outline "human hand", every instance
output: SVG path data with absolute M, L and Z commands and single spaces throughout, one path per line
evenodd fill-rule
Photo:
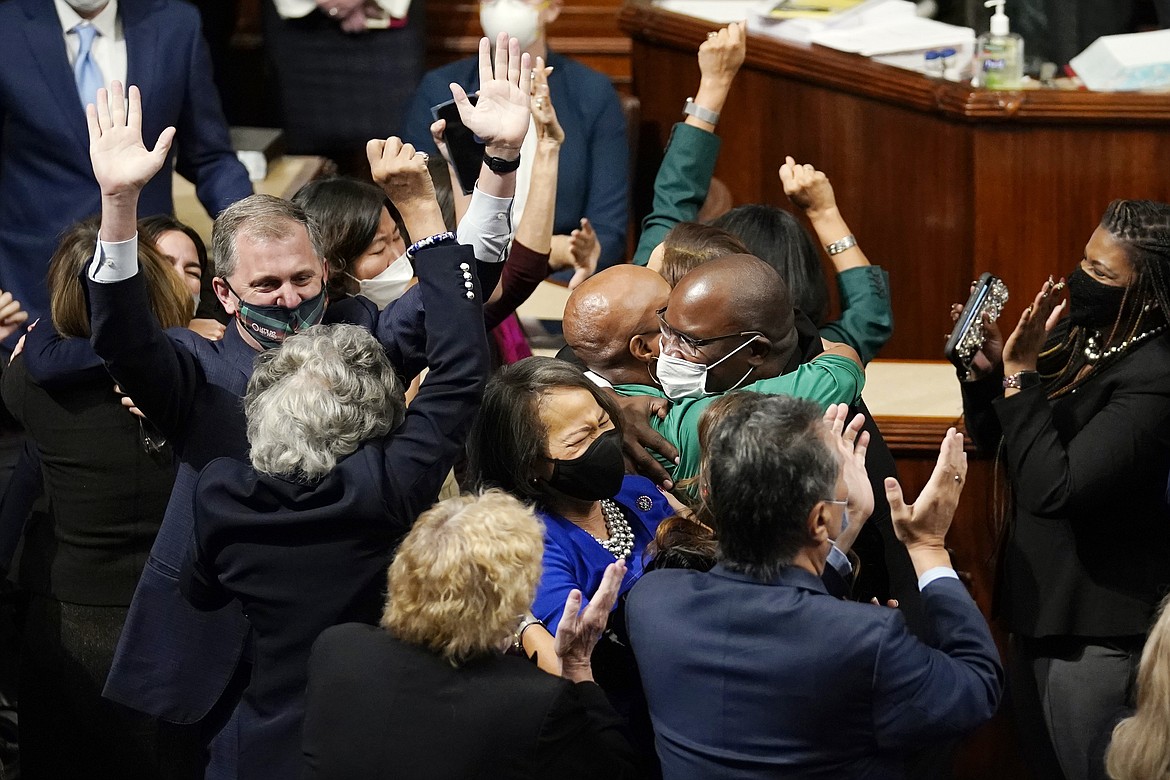
M 556 632 L 554 646 L 556 654 L 561 660 L 562 676 L 574 682 L 592 681 L 591 655 L 606 626 L 610 614 L 616 602 L 622 581 L 626 572 L 626 563 L 624 559 L 608 564 L 600 584 L 586 608 L 581 611 L 582 593 L 576 589 L 571 590 L 566 600 L 565 608 Z
M 652 455 L 651 450 L 676 464 L 680 461 L 677 448 L 655 431 L 648 421 L 652 414 L 664 420 L 671 404 L 667 399 L 650 396 L 622 396 L 606 388 L 607 395 L 617 404 L 622 416 L 623 448 L 627 471 L 641 474 L 666 490 L 670 490 L 674 485 L 667 472 Z
M 568 284 L 568 289 L 573 290 L 592 275 L 596 270 L 601 251 L 601 247 L 595 231 L 587 218 L 581 218 L 579 229 L 574 229 L 569 236 L 569 247 L 575 272 Z
M 449 166 L 453 166 L 451 155 L 445 140 L 446 119 L 438 119 L 430 125 L 430 129 L 432 140 L 441 156 L 442 156 Z
M 139 410 L 132 398 L 121 389 L 119 385 L 115 384 L 114 391 L 121 396 L 120 401 L 121 405 L 129 411 L 133 415 L 142 419 L 146 419 L 145 415 Z
M 799 165 L 792 156 L 787 156 L 785 164 L 780 167 L 779 176 L 785 192 L 792 203 L 807 213 L 810 219 L 818 218 L 836 209 L 835 197 L 831 183 L 825 174 L 810 164 Z
M 933 565 L 950 566 L 950 559 L 945 547 L 944 540 L 959 501 L 967 469 L 967 460 L 963 445 L 963 435 L 954 428 L 950 428 L 943 439 L 936 465 L 927 483 L 914 504 L 906 504 L 898 481 L 892 477 L 885 480 L 885 488 L 891 511 L 891 516 L 896 536 L 906 547 L 920 575 Z
M 187 328 L 208 340 L 215 341 L 222 339 L 225 334 L 225 326 L 214 319 L 202 318 L 195 318 L 190 321 Z
M 1017 325 L 1003 346 L 1004 375 L 1011 375 L 1021 371 L 1036 370 L 1039 354 L 1048 335 L 1067 311 L 1067 300 L 1058 300 L 1065 287 L 1064 278 L 1056 281 L 1050 276 L 1030 306 L 1023 311 Z
M 715 33 L 709 33 L 707 39 L 699 46 L 698 59 L 702 82 L 727 88 L 744 62 L 746 45 L 746 22 L 733 22 Z
M 28 320 L 28 313 L 22 309 L 21 303 L 14 298 L 10 292 L 0 290 L 0 340 L 4 340 L 19 330 L 20 326 Z
M 344 19 L 352 15 L 357 11 L 361 11 L 364 4 L 365 0 L 316 0 L 317 8 L 332 19 L 339 22 Z
M 874 505 L 874 495 L 865 466 L 866 455 L 871 435 L 862 429 L 865 422 L 865 415 L 858 414 L 846 424 L 849 408 L 847 404 L 842 403 L 829 406 L 822 420 L 829 429 L 842 464 L 842 473 L 848 492 L 849 527 L 835 540 L 838 548 L 843 552 L 848 552 L 864 524 L 873 513 Z
M 981 324 L 985 338 L 983 345 L 974 355 L 971 363 L 970 372 L 975 379 L 981 379 L 990 375 L 1001 365 L 1003 358 L 1004 339 L 997 320 L 987 311 L 981 313 Z M 957 323 L 964 310 L 964 304 L 953 303 L 950 312 L 952 321 Z M 974 290 L 977 283 L 973 281 L 970 289 Z
M 98 90 L 95 104 L 86 105 L 86 114 L 89 137 L 91 164 L 103 197 L 136 197 L 141 190 L 164 166 L 175 132 L 174 127 L 168 127 L 162 131 L 152 151 L 144 146 L 141 128 L 142 120 L 141 96 L 137 86 L 130 86 L 128 100 L 124 97 L 122 84 L 114 80 L 109 91 L 104 88 Z
M 554 68 L 545 66 L 543 58 L 537 57 L 534 80 L 532 86 L 531 112 L 536 130 L 538 143 L 543 146 L 559 148 L 565 138 L 563 129 L 559 123 L 549 92 L 548 77 Z
M 460 84 L 451 83 L 450 88 L 462 121 L 469 130 L 485 142 L 487 154 L 509 160 L 515 159 L 518 155 L 530 121 L 529 101 L 531 73 L 531 58 L 527 53 L 521 54 L 518 40 L 501 32 L 497 39 L 494 68 L 493 72 L 490 41 L 485 37 L 480 40 L 479 53 L 480 88 L 477 102 L 473 107 Z
M 370 162 L 372 177 L 398 210 L 410 236 L 425 237 L 444 232 L 445 227 L 427 165 L 428 155 L 416 151 L 412 145 L 404 144 L 398 137 L 391 137 L 385 140 L 373 139 L 367 143 L 367 157 Z
M 339 20 L 339 26 L 342 32 L 353 35 L 367 33 L 368 29 L 366 25 L 367 17 L 366 9 L 364 5 L 360 5 L 347 15 L 335 17 Z

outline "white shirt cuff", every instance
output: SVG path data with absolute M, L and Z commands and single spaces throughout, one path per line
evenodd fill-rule
M 88 273 L 90 280 L 100 283 L 112 283 L 128 280 L 138 273 L 138 237 L 136 233 L 133 238 L 119 242 L 108 242 L 99 239 Z
M 827 560 L 828 564 L 834 567 L 843 578 L 846 578 L 852 574 L 853 568 L 849 558 L 834 543 L 830 549 Z
M 924 590 L 928 585 L 937 580 L 945 578 L 959 579 L 957 574 L 951 567 L 939 566 L 928 570 L 921 575 L 918 580 L 918 587 L 920 591 Z
M 508 248 L 514 233 L 511 216 L 513 197 L 501 198 L 484 193 L 476 186 L 473 191 L 467 211 L 457 228 L 458 241 L 473 247 L 476 259 L 481 262 L 497 263 L 506 260 Z

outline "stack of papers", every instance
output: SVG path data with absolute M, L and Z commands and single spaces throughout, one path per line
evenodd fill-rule
M 951 25 L 920 17 L 892 20 L 877 24 L 841 29 L 827 29 L 816 32 L 811 37 L 811 42 L 843 51 L 861 54 L 868 57 L 904 52 L 924 51 L 949 47 L 959 49 L 973 45 L 975 36 L 973 29 Z

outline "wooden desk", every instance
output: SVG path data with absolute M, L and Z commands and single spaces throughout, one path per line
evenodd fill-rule
M 1166 95 L 1110 94 L 1040 90 L 1001 94 L 928 79 L 921 75 L 818 46 L 805 46 L 750 34 L 746 60 L 723 111 L 719 130 L 724 142 L 716 172 L 739 203 L 760 202 L 789 206 L 775 173 L 787 153 L 828 172 L 844 214 L 871 260 L 890 271 L 896 327 L 882 358 L 940 359 L 950 302 L 965 299 L 970 281 L 988 269 L 1004 278 L 1012 292 L 1008 319 L 1012 322 L 1048 274 L 1067 274 L 1081 257 L 1084 245 L 1108 203 L 1115 198 L 1148 198 L 1170 202 L 1170 99 Z M 619 22 L 632 39 L 633 93 L 641 99 L 642 135 L 639 182 L 652 182 L 663 145 L 699 79 L 695 52 L 714 23 L 656 9 L 641 0 L 624 5 Z
M 313 156 L 283 156 L 270 165 L 266 180 L 252 183 L 256 192 L 289 199 L 302 186 L 320 175 L 325 163 L 325 158 Z M 175 215 L 181 221 L 194 228 L 209 246 L 213 221 L 196 197 L 194 185 L 176 173 L 173 177 L 173 192 Z

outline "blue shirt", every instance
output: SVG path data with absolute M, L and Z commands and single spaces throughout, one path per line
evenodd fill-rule
M 589 217 L 602 246 L 597 270 L 617 263 L 625 255 L 628 215 L 628 144 L 626 124 L 617 93 L 606 76 L 572 59 L 550 52 L 547 63 L 555 68 L 549 79 L 550 95 L 566 137 L 560 152 L 554 228 L 554 234 L 566 235 L 578 227 L 581 217 Z M 478 58 L 468 58 L 437 68 L 425 74 L 409 105 L 402 130 L 403 140 L 424 151 L 436 153 L 429 129 L 433 121 L 431 107 L 452 100 L 449 83 L 459 83 L 470 95 L 479 89 Z
M 592 535 L 569 520 L 539 509 L 537 514 L 545 523 L 543 570 L 532 608 L 533 615 L 545 623 L 549 631 L 555 634 L 569 592 L 575 588 L 582 592 L 582 605 L 586 604 L 600 584 L 605 570 L 616 559 Z M 624 595 L 643 573 L 643 554 L 647 544 L 651 541 L 660 522 L 674 513 L 666 498 L 652 482 L 644 477 L 627 475 L 619 493 L 612 499 L 622 507 L 635 537 L 633 550 L 627 561 L 627 571 L 619 592 Z

